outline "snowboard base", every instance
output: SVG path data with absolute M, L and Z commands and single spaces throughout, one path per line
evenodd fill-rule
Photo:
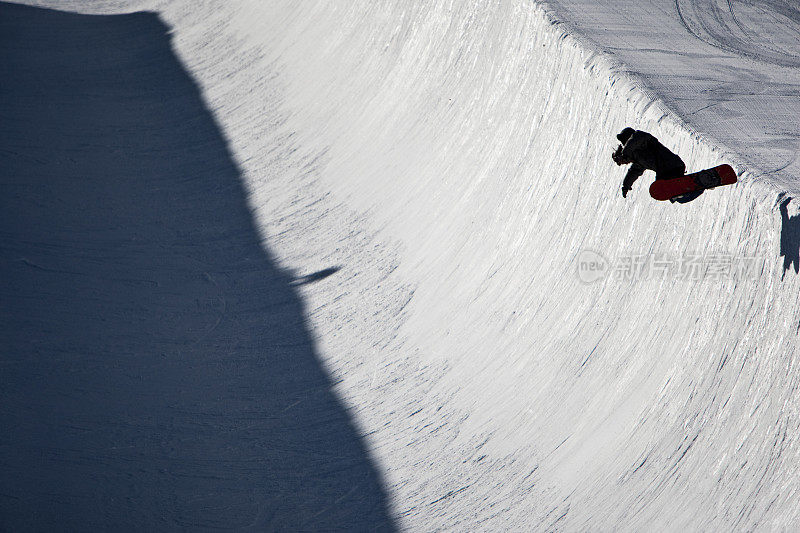
M 729 185 L 737 182 L 737 177 L 735 172 L 730 165 L 724 164 L 719 166 L 694 173 L 675 178 L 657 180 L 652 183 L 649 190 L 652 197 L 657 200 L 664 201 L 692 192 L 704 190 L 723 185 Z

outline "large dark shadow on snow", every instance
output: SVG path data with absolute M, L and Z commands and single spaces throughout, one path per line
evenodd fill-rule
M 784 262 L 783 266 L 784 270 L 783 275 L 792 268 L 796 274 L 800 268 L 800 216 L 790 217 L 788 213 L 788 206 L 792 199 L 791 197 L 787 197 L 781 200 L 779 207 L 782 221 L 780 247 L 780 255 L 784 258 Z
M 292 277 L 281 271 L 259 243 L 236 166 L 198 90 L 171 50 L 168 29 L 156 15 L 86 16 L 0 3 L 0 362 L 0 530 L 125 530 L 156 531 L 185 528 L 338 529 L 392 528 L 380 480 L 353 425 L 319 363 Z

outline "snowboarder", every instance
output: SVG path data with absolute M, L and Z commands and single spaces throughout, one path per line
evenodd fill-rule
M 645 170 L 652 170 L 656 172 L 655 180 L 676 178 L 684 175 L 686 168 L 681 158 L 662 145 L 654 136 L 646 132 L 626 127 L 616 136 L 621 144 L 612 155 L 612 159 L 618 165 L 632 164 L 625 176 L 622 187 L 622 195 L 624 199 L 635 181 L 642 175 Z M 671 198 L 670 202 L 686 203 L 698 197 L 704 191 L 700 190 L 686 194 L 677 198 Z

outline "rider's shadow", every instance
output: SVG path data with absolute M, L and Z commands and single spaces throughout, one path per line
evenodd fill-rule
M 780 244 L 780 254 L 784 259 L 784 270 L 782 278 L 789 269 L 793 267 L 795 274 L 800 270 L 800 214 L 790 217 L 788 213 L 788 206 L 792 199 L 791 197 L 786 197 L 780 204 L 780 210 L 782 222 Z

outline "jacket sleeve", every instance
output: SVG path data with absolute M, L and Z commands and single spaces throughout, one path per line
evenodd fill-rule
M 623 181 L 623 189 L 630 189 L 635 181 L 644 173 L 645 169 L 644 167 L 634 162 L 628 170 Z

